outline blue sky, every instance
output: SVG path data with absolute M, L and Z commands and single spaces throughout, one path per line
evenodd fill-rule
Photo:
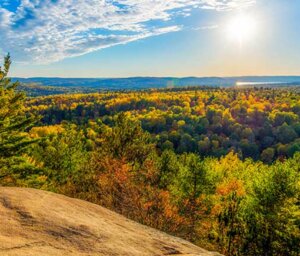
M 157 0 L 0 0 L 0 55 L 10 52 L 14 62 L 11 75 L 25 77 L 41 76 L 68 77 L 118 77 L 141 76 L 228 76 L 251 75 L 300 75 L 300 0 Z

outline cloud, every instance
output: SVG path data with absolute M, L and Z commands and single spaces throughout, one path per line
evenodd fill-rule
M 196 27 L 191 27 L 190 29 L 195 31 L 204 30 L 210 30 L 219 28 L 219 25 L 214 24 L 216 25 L 211 25 Z
M 254 4 L 255 0 L 138 0 L 19 0 L 15 0 L 16 8 L 9 8 L 7 0 L 0 4 L 0 49 L 5 52 L 10 51 L 20 61 L 39 63 L 50 63 L 70 57 L 82 55 L 94 51 L 120 44 L 125 44 L 140 39 L 180 30 L 180 24 L 174 25 L 174 18 L 179 15 L 184 16 L 190 15 L 191 11 L 196 8 L 204 8 L 219 11 L 243 7 Z

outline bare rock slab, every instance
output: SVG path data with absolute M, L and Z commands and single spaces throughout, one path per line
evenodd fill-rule
M 79 256 L 100 256 L 104 255 L 119 256 L 137 256 L 182 255 L 187 255 L 212 256 L 221 254 L 209 252 L 186 241 L 131 221 L 120 215 L 94 204 L 45 191 L 23 188 L 14 188 L 0 187 L 0 255 L 11 256 L 35 256 L 39 255 L 48 256 L 66 255 Z

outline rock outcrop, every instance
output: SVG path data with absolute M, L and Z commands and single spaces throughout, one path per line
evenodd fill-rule
M 164 233 L 129 220 L 122 216 L 97 205 L 80 200 L 70 198 L 65 196 L 39 190 L 19 188 L 12 188 L 0 187 L 0 255 L 10 256 L 13 255 L 24 256 L 51 255 L 55 256 L 60 255 L 64 256 L 71 255 L 90 255 L 134 256 L 161 255 L 198 255 L 205 256 L 220 255 L 220 254 L 206 251 L 184 240 L 170 236 Z

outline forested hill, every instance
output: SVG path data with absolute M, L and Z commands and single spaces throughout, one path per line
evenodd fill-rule
M 45 78 L 41 77 L 33 78 L 13 78 L 13 81 L 19 81 L 26 84 L 33 84 L 31 83 L 47 86 L 60 86 L 64 87 L 69 86 L 74 87 L 90 87 L 100 89 L 120 90 L 121 89 L 137 89 L 160 88 L 179 86 L 231 86 L 240 83 L 267 85 L 291 85 L 300 84 L 300 76 L 263 76 L 261 77 L 249 76 L 243 77 L 186 77 L 182 78 L 168 77 L 142 77 L 120 78 Z

